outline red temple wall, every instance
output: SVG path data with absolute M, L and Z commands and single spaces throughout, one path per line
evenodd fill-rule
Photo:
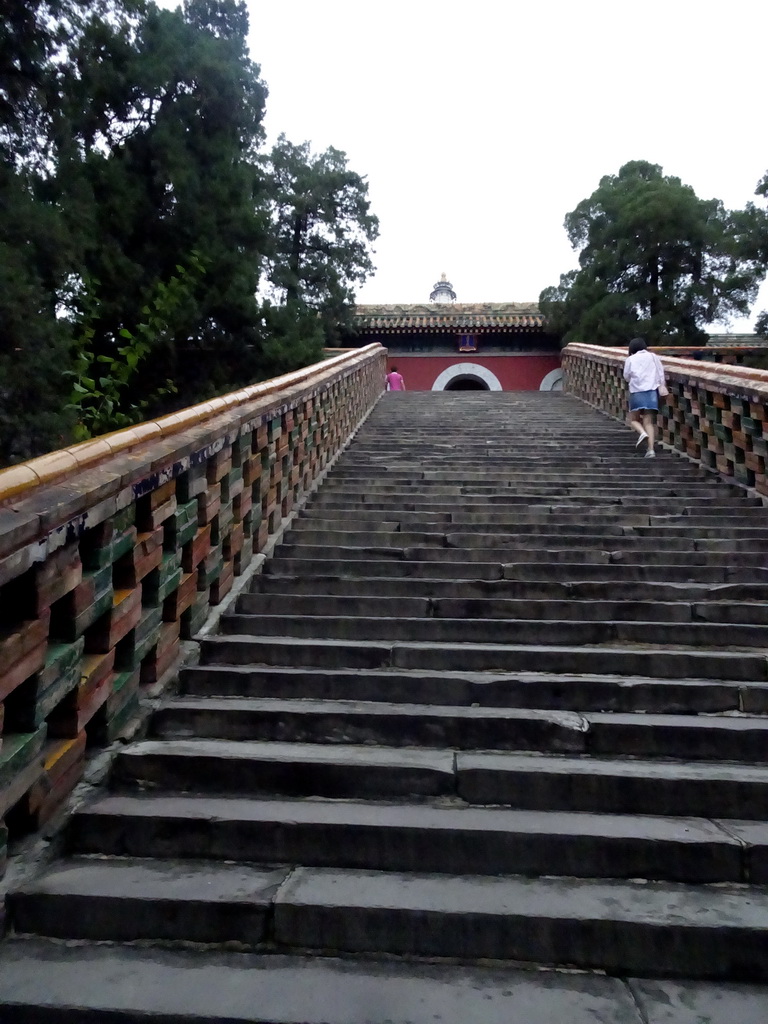
M 465 363 L 483 366 L 496 376 L 504 391 L 525 390 L 539 390 L 541 382 L 545 375 L 561 365 L 559 353 L 548 354 L 484 356 L 480 353 L 457 354 L 451 355 L 426 355 L 392 354 L 388 357 L 388 368 L 395 364 L 403 375 L 407 390 L 431 390 L 436 379 L 443 370 Z

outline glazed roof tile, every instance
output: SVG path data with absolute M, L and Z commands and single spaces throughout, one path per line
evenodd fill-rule
M 389 331 L 506 330 L 518 328 L 541 328 L 545 321 L 536 303 L 429 303 L 425 304 L 394 304 L 358 305 L 355 309 L 354 318 L 360 328 L 383 332 Z
M 768 339 L 753 333 L 748 334 L 742 333 L 740 334 L 710 334 L 707 343 L 707 347 L 721 347 L 738 348 L 742 347 L 755 348 L 764 348 L 768 347 Z

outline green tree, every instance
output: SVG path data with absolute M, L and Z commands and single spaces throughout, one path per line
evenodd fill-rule
M 605 344 L 623 344 L 636 334 L 658 344 L 695 344 L 705 339 L 704 326 L 737 315 L 747 315 L 764 270 L 746 247 L 752 227 L 748 213 L 727 211 L 718 199 L 703 200 L 677 178 L 663 175 L 662 167 L 639 160 L 625 164 L 616 175 L 604 176 L 595 192 L 566 216 L 565 227 L 572 245 L 579 253 L 579 269 L 561 277 L 559 285 L 543 290 L 539 302 L 552 330 L 560 334 L 564 343 L 578 341 Z
M 0 413 L 0 461 L 30 457 L 82 434 L 164 411 L 315 360 L 353 295 L 353 286 L 371 270 L 369 245 L 377 233 L 364 180 L 347 169 L 345 155 L 333 149 L 319 156 L 283 142 L 268 161 L 261 156 L 266 88 L 247 50 L 248 17 L 245 0 L 187 0 L 175 11 L 160 10 L 149 0 L 13 0 L 0 6 Z M 179 268 L 194 269 L 198 253 L 205 274 L 185 274 L 180 288 Z M 271 302 L 260 299 L 263 275 L 268 275 Z
M 332 147 L 319 154 L 312 154 L 309 141 L 296 146 L 281 134 L 267 161 L 271 233 L 266 275 L 283 320 L 285 330 L 298 324 L 308 331 L 319 324 L 326 341 L 335 341 L 337 333 L 349 319 L 356 286 L 363 283 L 373 270 L 372 245 L 378 235 L 378 219 L 371 213 L 366 179 L 349 169 L 346 154 Z
M 68 387 L 60 372 L 68 363 L 69 326 L 58 315 L 60 297 L 66 290 L 71 277 L 72 240 L 65 228 L 60 208 L 48 201 L 51 177 L 55 170 L 54 122 L 58 95 L 58 70 L 80 29 L 80 12 L 77 0 L 12 0 L 0 7 L 0 240 L 0 465 L 21 460 L 60 444 L 68 438 L 71 418 L 64 409 Z
M 764 208 L 757 208 L 751 203 L 747 209 L 746 213 L 751 219 L 751 237 L 752 245 L 750 253 L 755 259 L 761 262 L 764 267 L 768 266 L 768 211 Z M 768 311 L 762 311 L 758 316 L 755 323 L 755 329 L 756 333 L 768 339 Z M 768 200 L 768 171 L 756 186 L 755 194 Z
M 0 465 L 23 460 L 60 445 L 67 439 L 72 418 L 65 410 L 67 386 L 61 372 L 67 366 L 69 355 L 69 334 L 67 325 L 56 316 L 56 295 L 65 278 L 63 259 L 66 243 L 56 211 L 36 201 L 24 176 L 0 161 L 0 206 L 3 210 L 0 241 Z
M 151 5 L 137 26 L 94 23 L 83 36 L 73 60 L 66 125 L 70 132 L 61 178 L 67 209 L 88 225 L 82 263 L 84 278 L 98 282 L 91 344 L 96 355 L 113 355 L 123 330 L 136 334 L 140 312 L 196 251 L 201 254 L 207 270 L 154 347 L 141 375 L 141 386 L 157 392 L 156 385 L 171 377 L 179 390 L 176 404 L 186 404 L 256 377 L 260 364 L 259 306 L 256 297 L 261 256 L 265 245 L 265 216 L 258 207 L 263 186 L 258 157 L 266 90 L 246 50 L 247 14 L 242 0 L 189 0 L 180 11 L 161 11 Z M 140 396 L 126 393 L 126 402 L 135 403 Z

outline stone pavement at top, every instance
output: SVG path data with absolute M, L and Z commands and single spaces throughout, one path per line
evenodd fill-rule
M 68 828 L 67 855 L 9 895 L 9 912 L 16 934 L 0 947 L 0 1020 L 11 1022 L 271 1022 L 275 1024 L 764 1024 L 768 1019 L 768 606 L 768 512 L 755 500 L 674 454 L 644 461 L 627 430 L 563 394 L 467 393 L 387 394 L 216 636 L 203 641 L 201 665 L 182 671 L 179 693 L 154 714 L 149 739 L 127 746 L 116 759 L 108 788 L 76 811 Z

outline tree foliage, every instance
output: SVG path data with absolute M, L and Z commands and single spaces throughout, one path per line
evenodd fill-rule
M 768 266 L 768 210 L 750 205 L 747 209 L 747 213 L 752 219 L 753 229 L 752 236 L 753 244 L 751 255 L 765 266 Z M 764 310 L 756 317 L 755 328 L 756 333 L 768 339 L 768 311 Z M 768 201 L 768 170 L 757 184 L 755 194 Z
M 82 435 L 151 414 L 177 407 L 318 358 L 332 313 L 350 300 L 353 288 L 371 268 L 361 237 L 375 237 L 362 179 L 347 169 L 345 155 L 335 150 L 314 158 L 307 147 L 296 147 L 290 169 L 262 155 L 266 87 L 247 51 L 248 14 L 244 0 L 185 0 L 177 11 L 160 10 L 149 0 L 13 0 L 0 6 L 0 415 L 0 464 L 25 458 Z M 298 260 L 286 240 L 285 227 L 291 202 L 305 224 Z M 192 273 L 198 254 L 206 273 Z M 266 302 L 262 281 L 273 290 Z
M 67 119 L 75 143 L 66 178 L 70 210 L 78 207 L 78 196 L 86 196 L 86 211 L 93 219 L 81 261 L 88 279 L 98 283 L 97 315 L 92 321 L 94 351 L 106 355 L 125 329 L 135 334 L 139 313 L 195 251 L 203 254 L 207 271 L 154 348 L 151 364 L 158 379 L 174 378 L 183 404 L 221 388 L 231 384 L 233 365 L 247 378 L 258 373 L 257 300 L 260 255 L 265 243 L 264 218 L 257 205 L 261 182 L 257 158 L 266 90 L 245 49 L 247 21 L 243 4 L 232 0 L 188 0 L 181 13 L 149 8 L 135 32 L 96 23 L 79 46 L 73 100 Z
M 309 141 L 297 146 L 281 134 L 266 163 L 271 232 L 267 266 L 267 275 L 273 296 L 285 310 L 281 315 L 293 323 L 315 322 L 330 340 L 345 321 L 353 299 L 355 286 L 362 283 L 373 270 L 371 247 L 378 235 L 378 219 L 370 213 L 367 181 L 349 168 L 346 154 L 332 147 L 319 154 L 312 153 Z
M 596 191 L 566 216 L 565 227 L 572 245 L 579 253 L 579 269 L 562 276 L 558 285 L 542 291 L 539 302 L 552 330 L 560 334 L 564 342 L 577 341 L 605 344 L 624 344 L 631 337 L 638 334 L 657 344 L 695 344 L 704 339 L 704 325 L 748 313 L 764 270 L 758 254 L 753 250 L 754 218 L 752 211 L 728 212 L 718 199 L 702 200 L 678 178 L 664 175 L 660 166 L 639 160 L 625 164 L 616 175 L 603 176 Z

